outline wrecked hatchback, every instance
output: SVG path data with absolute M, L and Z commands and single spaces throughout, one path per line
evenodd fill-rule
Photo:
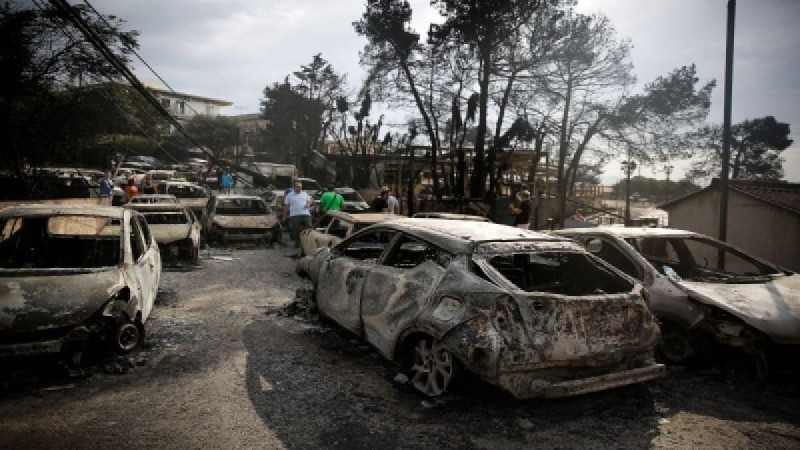
M 603 228 L 560 230 L 553 234 L 570 237 L 585 245 L 589 251 L 642 282 L 648 290 L 651 309 L 661 323 L 663 337 L 657 353 L 667 362 L 681 364 L 695 360 L 711 349 L 709 342 L 741 348 L 755 357 L 756 367 L 761 375 L 766 375 L 768 368 L 767 355 L 777 350 L 795 351 L 800 343 L 800 275 L 784 270 L 710 237 L 688 231 L 669 229 L 607 227 Z
M 23 205 L 0 210 L 0 357 L 53 353 L 59 353 L 74 363 L 88 347 L 97 345 L 122 353 L 135 349 L 143 340 L 144 324 L 151 312 L 160 280 L 161 262 L 158 248 L 143 217 L 135 211 L 114 207 Z
M 139 211 L 145 218 L 152 234 L 158 244 L 162 259 L 162 263 L 166 265 L 179 265 L 183 263 L 197 264 L 199 260 L 199 250 L 201 225 L 189 208 L 177 203 L 149 203 L 135 204 L 129 203 L 126 207 Z
M 653 350 L 659 338 L 659 329 L 642 296 L 642 287 L 572 242 L 520 229 L 488 223 L 432 219 L 403 219 L 368 227 L 332 248 L 324 247 L 303 261 L 314 284 L 318 312 L 372 344 L 385 358 L 397 362 L 410 371 L 412 385 L 426 395 L 437 396 L 447 391 L 460 370 L 467 370 L 520 398 L 553 397 L 577 395 L 662 377 L 665 368 L 653 361 Z
M 216 196 L 210 200 L 207 211 L 203 219 L 203 230 L 207 239 L 224 245 L 230 242 L 253 241 L 271 243 L 281 241 L 282 229 L 278 219 L 264 200 L 257 196 L 225 194 Z

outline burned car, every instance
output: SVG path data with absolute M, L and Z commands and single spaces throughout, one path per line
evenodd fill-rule
M 143 203 L 139 204 L 129 203 L 126 207 L 139 211 L 145 218 L 150 228 L 152 234 L 158 244 L 163 263 L 171 265 L 178 265 L 182 263 L 197 264 L 199 257 L 199 249 L 201 224 L 187 207 L 177 203 Z
M 644 284 L 648 290 L 651 309 L 662 325 L 662 340 L 657 353 L 668 363 L 685 363 L 697 358 L 710 349 L 708 341 L 742 348 L 755 355 L 759 370 L 766 370 L 766 355 L 772 350 L 800 344 L 800 275 L 784 270 L 724 243 L 701 234 L 675 229 L 604 227 L 600 228 L 559 230 L 553 234 L 570 237 L 585 245 L 588 250 Z
M 169 194 L 175 196 L 181 204 L 191 209 L 195 216 L 202 220 L 209 204 L 211 196 L 210 191 L 204 187 L 194 183 L 183 181 L 166 181 L 157 185 L 157 194 Z
M 212 197 L 203 220 L 203 230 L 208 240 L 223 243 L 234 241 L 263 241 L 268 244 L 281 241 L 282 229 L 277 217 L 263 199 L 257 196 L 239 195 L 221 195 Z
M 653 361 L 653 350 L 659 339 L 659 329 L 642 296 L 642 286 L 568 240 L 496 224 L 436 219 L 402 219 L 368 227 L 332 248 L 324 247 L 303 261 L 314 284 L 317 312 L 370 343 L 384 356 L 409 370 L 412 385 L 425 395 L 436 396 L 446 392 L 459 371 L 465 369 L 520 398 L 553 397 L 582 394 L 657 378 L 664 374 L 664 366 Z
M 468 214 L 453 213 L 443 212 L 418 212 L 411 217 L 416 218 L 433 218 L 453 220 L 462 220 L 482 222 L 493 222 L 488 218 L 483 216 Z
M 170 194 L 138 194 L 130 199 L 128 204 L 154 204 L 161 203 L 174 204 L 178 204 L 179 202 L 175 196 Z
M 49 353 L 60 353 L 72 361 L 91 345 L 110 348 L 121 353 L 133 350 L 143 341 L 145 323 L 152 310 L 160 279 L 161 261 L 158 248 L 142 215 L 133 210 L 111 207 L 20 205 L 0 211 L 0 355 L 4 357 Z
M 391 215 L 384 213 L 373 213 L 351 214 L 339 211 L 329 211 L 320 218 L 315 228 L 303 230 L 300 234 L 301 249 L 304 255 L 312 255 L 316 249 L 325 246 L 330 247 L 338 243 L 355 232 L 372 225 L 390 220 L 404 217 L 405 216 Z

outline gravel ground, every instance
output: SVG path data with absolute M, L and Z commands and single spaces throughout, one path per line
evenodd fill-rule
M 794 383 L 757 387 L 741 375 L 714 369 L 700 371 L 670 370 L 667 379 L 574 398 L 522 402 L 470 376 L 462 379 L 458 390 L 441 400 L 428 401 L 406 384 L 395 381 L 398 369 L 378 356 L 371 348 L 330 324 L 314 324 L 276 314 L 282 306 L 293 300 L 295 289 L 310 285 L 295 275 L 289 247 L 270 249 L 213 250 L 203 254 L 202 266 L 193 270 L 164 272 L 156 309 L 147 324 L 148 338 L 143 350 L 127 359 L 96 363 L 92 377 L 68 378 L 50 364 L 16 373 L 0 398 L 0 448 L 130 448 L 153 447 L 190 448 L 360 448 L 391 447 L 418 448 L 445 447 L 513 448 L 526 447 L 741 447 L 800 448 L 800 391 Z

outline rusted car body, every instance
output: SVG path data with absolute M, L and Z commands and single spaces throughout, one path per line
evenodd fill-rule
M 178 265 L 184 263 L 196 264 L 198 262 L 201 224 L 188 208 L 178 203 L 139 203 L 129 203 L 127 207 L 139 211 L 145 218 L 153 236 L 158 244 L 163 264 Z
M 315 228 L 303 230 L 300 235 L 301 248 L 304 255 L 312 255 L 317 248 L 334 246 L 354 233 L 369 226 L 391 220 L 406 217 L 397 215 L 390 215 L 386 213 L 368 213 L 352 214 L 340 211 L 329 211 L 321 217 Z
M 207 210 L 211 197 L 210 191 L 204 187 L 194 183 L 183 181 L 166 181 L 157 185 L 157 193 L 174 195 L 182 205 L 186 206 L 192 210 L 196 217 L 202 220 Z
M 304 260 L 314 285 L 318 312 L 371 343 L 384 357 L 410 369 L 412 385 L 430 397 L 444 393 L 459 370 L 464 368 L 519 398 L 570 396 L 639 382 L 663 376 L 664 366 L 653 361 L 653 349 L 659 339 L 659 329 L 642 296 L 641 286 L 570 241 L 501 225 L 437 219 L 403 219 L 375 225 L 355 234 L 332 248 L 324 247 Z
M 157 203 L 178 204 L 179 202 L 175 196 L 171 194 L 138 194 L 129 200 L 128 204 L 153 204 Z
M 224 243 L 238 241 L 263 241 L 267 243 L 277 242 L 281 240 L 282 229 L 276 216 L 266 202 L 258 196 L 240 195 L 219 195 L 213 197 L 209 203 L 208 210 L 203 220 L 203 229 L 208 240 Z
M 590 229 L 565 229 L 553 233 L 575 239 L 596 255 L 644 284 L 649 293 L 650 308 L 662 324 L 663 339 L 657 351 L 667 362 L 684 363 L 701 355 L 707 337 L 711 337 L 715 342 L 742 348 L 754 354 L 765 364 L 765 354 L 775 345 L 796 347 L 800 342 L 800 275 L 782 269 L 710 237 L 684 230 L 647 228 L 602 227 Z
M 49 353 L 60 353 L 74 361 L 91 344 L 101 344 L 122 353 L 136 348 L 143 339 L 144 324 L 151 312 L 160 280 L 161 262 L 158 248 L 142 215 L 133 210 L 111 207 L 21 205 L 0 211 L 0 329 L 0 357 Z

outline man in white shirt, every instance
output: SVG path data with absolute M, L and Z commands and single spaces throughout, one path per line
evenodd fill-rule
M 398 205 L 398 199 L 394 196 L 392 192 L 388 193 L 387 204 L 387 211 L 389 215 L 392 215 L 398 213 L 397 209 Z M 384 188 L 388 192 L 388 187 L 384 187 Z
M 294 183 L 294 189 L 285 196 L 284 201 L 284 220 L 288 218 L 288 222 L 292 238 L 295 242 L 296 249 L 300 247 L 299 235 L 302 230 L 312 227 L 311 216 L 309 208 L 312 203 L 312 199 L 307 193 L 302 190 L 302 183 L 298 181 Z

